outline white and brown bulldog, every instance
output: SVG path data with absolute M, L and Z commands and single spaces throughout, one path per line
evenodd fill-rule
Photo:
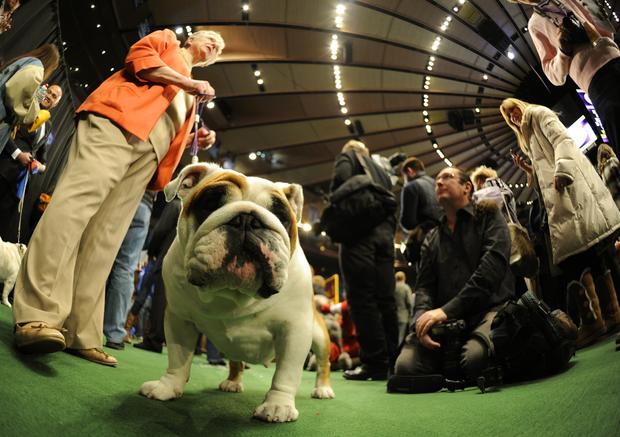
M 231 360 L 228 378 L 219 385 L 221 391 L 242 392 L 242 362 L 268 364 L 275 358 L 276 366 L 271 386 L 263 402 L 254 411 L 254 417 L 271 422 L 295 421 L 298 416 L 294 398 L 301 380 L 303 364 L 311 345 L 320 362 L 312 398 L 333 398 L 334 394 L 329 381 L 329 339 L 325 326 L 313 307 L 313 292 L 310 267 L 298 242 L 296 222 L 302 208 L 303 198 L 301 185 L 276 183 L 261 178 L 247 177 L 235 171 L 225 170 L 214 164 L 195 164 L 187 167 L 164 189 L 168 200 L 179 194 L 183 201 L 183 209 L 178 223 L 177 236 L 164 260 L 163 271 L 167 301 L 165 331 L 169 362 L 166 374 L 157 381 L 147 381 L 142 386 L 140 392 L 151 399 L 167 400 L 180 397 L 189 377 L 193 354 L 199 333 L 203 333 Z

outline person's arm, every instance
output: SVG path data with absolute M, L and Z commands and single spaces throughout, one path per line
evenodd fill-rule
M 354 172 L 354 166 L 353 162 L 347 153 L 341 153 L 336 158 L 334 166 L 334 170 L 330 187 L 330 192 L 334 191 L 338 188 L 347 180 L 353 176 Z
M 481 214 L 488 214 L 483 218 L 478 218 L 486 221 L 482 236 L 481 255 L 477 267 L 457 295 L 441 307 L 448 318 L 459 319 L 465 317 L 484 308 L 490 297 L 497 292 L 503 281 L 509 265 L 511 242 L 508 228 L 506 222 L 499 209 L 495 209 Z
M 148 249 L 149 256 L 156 257 L 161 252 L 163 245 L 166 241 L 168 236 L 176 227 L 181 210 L 181 199 L 175 198 L 172 202 L 166 205 L 157 223 L 153 229 Z
M 555 178 L 560 178 L 565 179 L 565 186 L 572 183 L 576 172 L 578 164 L 576 160 L 576 156 L 581 153 L 569 134 L 567 129 L 560 121 L 556 114 L 547 108 L 538 108 L 536 112 L 532 115 L 532 123 L 538 123 L 541 131 L 548 141 L 554 147 L 555 165 Z
M 139 81 L 157 83 L 167 85 L 175 85 L 191 94 L 207 94 L 212 96 L 216 93 L 210 86 L 207 81 L 201 81 L 195 80 L 178 72 L 170 67 L 162 60 L 161 55 L 163 52 L 179 44 L 178 40 L 172 31 L 167 29 L 154 32 L 141 39 L 131 47 L 125 60 L 125 66 L 128 72 Z
M 529 32 L 540 59 L 543 71 L 552 84 L 558 86 L 563 85 L 569 72 L 572 56 L 562 53 L 559 49 L 559 33 L 557 28 L 549 20 L 534 13 L 529 22 Z
M 402 189 L 401 198 L 401 210 L 400 223 L 402 228 L 406 231 L 411 231 L 417 224 L 417 220 L 419 196 L 416 188 L 414 184 L 410 183 Z
M 28 65 L 18 71 L 6 82 L 5 99 L 5 103 L 8 107 L 16 116 L 18 122 L 27 125 L 31 124 L 35 121 L 40 109 L 40 104 L 36 97 L 36 93 L 43 79 L 44 69 L 39 65 Z

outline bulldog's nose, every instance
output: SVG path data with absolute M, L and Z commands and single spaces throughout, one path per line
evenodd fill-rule
M 231 220 L 228 223 L 229 226 L 240 229 L 259 229 L 264 227 L 261 221 L 256 218 L 255 216 L 250 213 L 243 213 L 236 216 Z

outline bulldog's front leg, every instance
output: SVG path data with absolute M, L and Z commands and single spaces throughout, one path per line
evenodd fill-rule
M 275 341 L 276 363 L 276 368 L 270 389 L 267 393 L 264 402 L 254 410 L 254 417 L 269 422 L 285 422 L 297 420 L 299 414 L 295 406 L 295 396 L 301 380 L 304 360 L 310 348 L 311 339 L 310 326 L 307 330 L 291 328 L 281 333 L 281 338 L 276 337 Z M 309 335 L 299 335 L 305 331 Z
M 166 400 L 177 398 L 181 396 L 185 385 L 189 378 L 193 355 L 199 334 L 193 323 L 187 321 L 180 318 L 170 311 L 166 310 L 164 325 L 168 355 L 168 368 L 165 375 L 156 381 L 148 381 L 143 384 L 140 390 L 141 394 L 151 399 Z

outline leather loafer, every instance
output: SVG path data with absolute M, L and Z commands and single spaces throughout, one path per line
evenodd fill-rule
M 343 374 L 343 377 L 348 380 L 356 380 L 360 381 L 373 380 L 387 380 L 387 370 L 371 369 L 366 366 L 362 365 L 357 367 L 354 369 L 345 371 Z
M 66 352 L 79 357 L 95 363 L 113 367 L 116 367 L 118 363 L 117 359 L 98 348 L 93 348 L 89 349 L 66 349 Z
M 49 326 L 46 322 L 38 321 L 15 324 L 14 333 L 15 344 L 18 350 L 24 353 L 50 353 L 63 350 L 66 346 L 64 337 L 60 329 Z

